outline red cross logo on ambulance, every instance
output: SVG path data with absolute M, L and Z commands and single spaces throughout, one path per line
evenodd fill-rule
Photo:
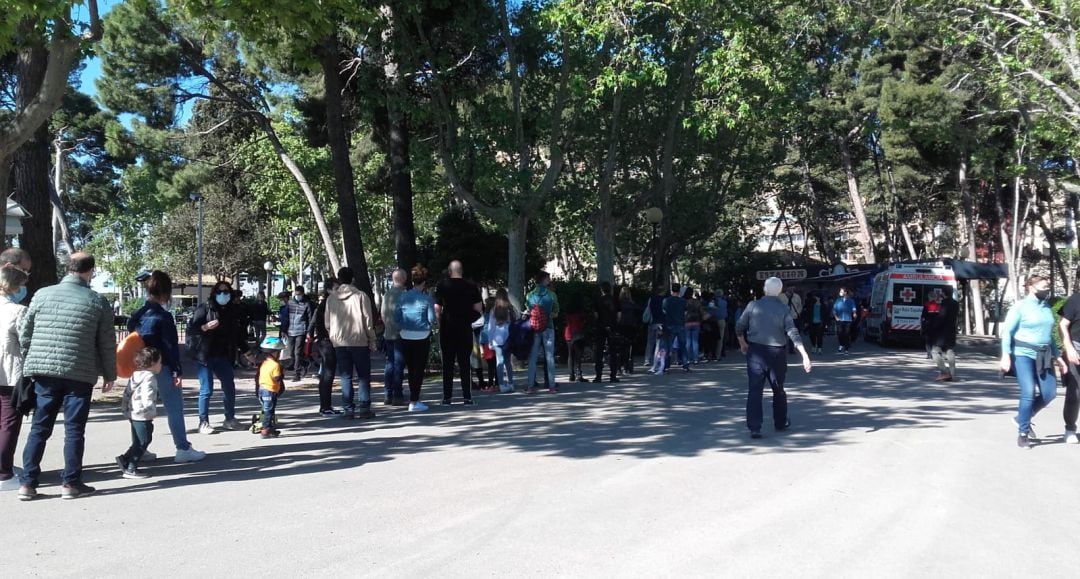
M 916 294 L 911 287 L 904 287 L 902 291 L 898 294 L 905 303 L 909 303 L 913 302 L 916 297 Z

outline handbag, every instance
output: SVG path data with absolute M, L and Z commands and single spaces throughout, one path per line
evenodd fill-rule
M 11 404 L 18 416 L 24 417 L 30 414 L 34 409 L 36 405 L 36 400 L 35 383 L 31 377 L 24 377 L 20 383 L 13 388 L 11 399 Z

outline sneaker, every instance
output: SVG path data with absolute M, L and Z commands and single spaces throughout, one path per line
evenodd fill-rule
M 691 372 L 691 369 L 689 365 L 684 365 L 683 368 L 684 372 Z
M 536 393 L 538 388 L 534 387 L 530 387 L 525 389 L 524 393 L 527 395 L 532 395 Z
M 602 383 L 603 381 L 603 379 L 599 377 L 592 379 L 592 383 Z
M 222 428 L 229 431 L 234 431 L 245 430 L 245 428 L 237 419 L 233 418 L 224 420 L 222 424 Z
M 65 500 L 75 499 L 91 495 L 96 492 L 96 489 L 85 484 L 80 481 L 76 481 L 76 482 L 64 484 L 62 488 L 61 498 Z
M 452 400 L 450 399 L 443 399 L 440 404 L 444 406 L 448 406 L 452 404 Z
M 198 433 L 205 435 L 209 435 L 214 433 L 214 428 L 207 422 L 202 422 L 199 424 Z
M 376 413 L 369 409 L 360 409 L 354 413 L 354 419 L 371 419 L 376 417 Z
M 409 404 L 404 398 L 398 397 L 392 400 L 391 406 L 397 407 L 401 407 L 406 406 Z
M 1034 430 L 1035 425 L 1032 421 L 1029 424 L 1029 430 L 1026 436 L 1033 440 L 1037 440 L 1038 438 Z M 1014 415 L 1012 418 L 1012 420 L 1019 429 L 1019 423 L 1018 418 Z
M 430 409 L 426 404 L 421 401 L 409 403 L 408 412 L 424 412 Z
M 130 468 L 122 470 L 122 478 L 127 479 L 131 479 L 140 480 L 149 478 L 150 476 L 134 468 Z
M 752 439 L 759 439 L 763 438 L 762 432 L 758 431 L 751 431 L 750 435 Z
M 1066 430 L 1064 436 L 1064 442 L 1067 444 L 1076 444 L 1080 443 L 1080 438 L 1078 438 L 1076 431 Z
M 275 429 L 262 429 L 260 432 L 260 438 L 265 439 L 275 438 L 280 436 L 280 431 Z
M 1022 449 L 1029 450 L 1031 446 L 1028 435 L 1019 435 L 1017 439 L 1017 446 Z
M 145 451 L 140 459 L 141 462 L 149 462 L 157 460 L 158 456 L 153 452 L 149 451 Z
M 839 353 L 843 353 L 844 350 L 842 346 L 841 346 L 837 348 L 837 352 Z
M 389 397 L 384 397 L 383 404 L 385 406 L 391 406 L 393 400 Z
M 505 387 L 500 387 L 499 393 L 502 394 L 510 394 L 515 392 L 514 388 L 512 386 L 509 386 Z
M 123 456 L 121 455 L 115 457 L 115 461 L 120 470 L 124 471 L 128 470 L 128 466 Z
M 617 378 L 612 378 L 610 379 L 610 383 L 620 383 L 621 381 L 620 379 L 616 377 Z
M 19 481 L 17 477 L 13 477 L 0 481 L 0 491 L 7 491 L 16 490 L 21 487 Z
M 579 377 L 577 381 L 581 383 L 588 383 L 589 381 L 588 379 L 582 376 L 580 377 Z
M 556 387 L 552 387 L 548 389 L 548 392 L 552 394 L 557 394 L 559 393 L 559 389 Z
M 184 450 L 177 450 L 174 457 L 174 463 L 189 463 L 201 461 L 206 457 L 206 453 L 195 449 L 192 446 Z
M 21 485 L 18 490 L 18 499 L 21 501 L 29 501 L 35 499 L 38 493 L 37 494 L 36 488 L 29 485 Z
M 332 409 L 326 409 L 318 411 L 320 415 L 326 417 L 330 417 L 342 414 L 342 410 Z
M 789 418 L 783 425 L 776 426 L 775 429 L 777 431 L 784 431 L 788 430 L 791 426 L 791 422 Z
M 469 398 L 470 399 L 465 399 L 463 402 L 464 405 L 469 406 L 474 406 L 477 404 L 476 403 L 473 399 Z

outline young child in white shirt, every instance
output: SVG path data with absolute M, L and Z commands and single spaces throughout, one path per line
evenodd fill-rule
M 162 369 L 162 356 L 160 351 L 152 347 L 146 347 L 135 356 L 135 370 L 125 390 L 122 403 L 122 412 L 131 425 L 132 444 L 124 454 L 116 457 L 116 463 L 121 468 L 123 478 L 134 479 L 144 479 L 149 476 L 138 470 L 138 465 L 152 439 L 153 429 L 153 420 L 156 416 L 156 401 L 158 396 L 157 375 Z

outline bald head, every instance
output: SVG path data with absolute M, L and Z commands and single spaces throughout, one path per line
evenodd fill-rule
M 453 260 L 450 264 L 448 269 L 449 273 L 452 278 L 463 278 L 463 267 L 461 262 L 457 260 Z
M 77 252 L 70 255 L 66 270 L 70 274 L 74 274 L 78 275 L 88 282 L 91 278 L 96 265 L 95 259 L 91 254 L 83 252 Z
M 392 278 L 393 284 L 398 287 L 404 287 L 407 279 L 408 273 L 403 269 L 399 268 L 393 271 Z

